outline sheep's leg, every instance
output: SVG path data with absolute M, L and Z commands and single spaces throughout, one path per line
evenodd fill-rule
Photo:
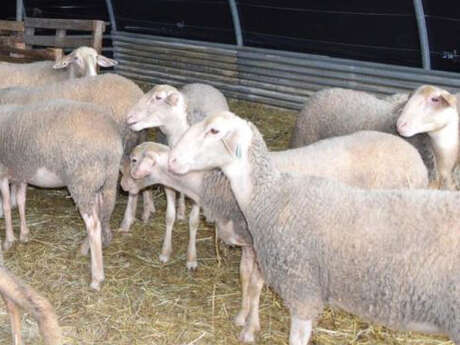
M 11 300 L 5 296 L 3 295 L 2 295 L 4 302 L 10 318 L 11 328 L 13 340 L 13 345 L 23 345 L 23 343 L 21 333 L 21 316 L 20 311 L 16 304 Z
M 6 237 L 3 246 L 4 250 L 8 250 L 13 244 L 16 239 L 13 232 L 12 220 L 11 215 L 11 204 L 10 195 L 9 182 L 7 178 L 2 178 L 0 181 L 0 188 L 2 196 L 3 202 L 3 210 L 5 222 L 6 233 Z
M 149 189 L 143 191 L 143 210 L 142 219 L 144 224 L 147 224 L 150 218 L 151 214 L 154 214 L 156 210 L 155 209 L 152 193 L 153 192 Z
M 58 323 L 57 318 L 52 306 L 47 299 L 43 297 L 32 288 L 23 283 L 3 268 L 0 268 L 0 283 L 2 295 L 10 315 L 12 327 L 12 331 L 14 340 L 14 344 L 22 344 L 21 337 L 20 308 L 25 310 L 31 314 L 38 323 L 40 331 L 47 345 L 61 345 L 61 330 Z
M 21 183 L 18 185 L 17 192 L 17 198 L 16 196 L 20 219 L 20 241 L 23 242 L 28 242 L 29 238 L 29 230 L 27 226 L 26 220 L 25 209 L 26 195 L 27 187 L 27 183 Z
M 187 261 L 186 265 L 187 269 L 191 270 L 195 270 L 197 267 L 196 243 L 196 238 L 199 221 L 200 209 L 197 203 L 193 203 L 191 211 L 189 217 L 189 241 L 187 253 Z
M 99 210 L 102 228 L 102 239 L 104 247 L 108 246 L 111 241 L 113 236 L 110 225 L 110 220 L 115 206 L 116 200 L 117 187 L 118 179 L 118 174 L 113 176 L 109 176 L 105 182 L 101 192 L 98 197 L 99 201 Z
M 246 320 L 245 326 L 240 335 L 240 340 L 243 342 L 255 342 L 255 333 L 260 330 L 259 309 L 260 297 L 264 282 L 264 280 L 256 262 L 254 257 L 253 269 L 251 275 L 248 289 L 249 301 L 249 314 Z
M 12 183 L 11 185 L 10 183 L 10 195 L 11 209 L 14 209 L 17 205 L 17 187 L 16 183 Z
M 242 293 L 241 308 L 238 314 L 234 319 L 234 323 L 238 326 L 244 326 L 246 322 L 247 317 L 249 313 L 249 297 L 248 293 L 249 283 L 255 260 L 255 254 L 252 247 L 248 246 L 242 246 L 242 254 L 240 262 L 240 276 Z
M 135 219 L 135 215 L 137 207 L 138 198 L 138 194 L 133 194 L 129 193 L 128 198 L 127 204 L 122 222 L 120 226 L 120 231 L 123 232 L 129 232 L 130 228 L 133 223 Z
M 89 246 L 91 250 L 91 268 L 92 280 L 90 285 L 91 289 L 100 290 L 100 284 L 104 281 L 103 260 L 102 251 L 101 230 L 102 226 L 98 215 L 97 199 L 91 209 L 88 213 L 81 211 L 82 217 L 85 223 L 88 234 L 89 242 Z
M 165 191 L 167 204 L 166 213 L 166 220 L 165 218 L 166 226 L 165 235 L 161 252 L 159 258 L 161 262 L 166 263 L 169 259 L 172 252 L 172 229 L 175 221 L 176 215 L 175 203 L 176 197 L 176 193 L 174 190 L 165 187 L 164 189 Z
M 295 317 L 291 313 L 291 321 L 289 339 L 289 345 L 307 345 L 311 335 L 312 327 L 312 320 L 305 320 Z
M 185 220 L 185 212 L 186 208 L 185 203 L 185 197 L 183 193 L 180 193 L 178 202 L 177 219 L 180 220 Z

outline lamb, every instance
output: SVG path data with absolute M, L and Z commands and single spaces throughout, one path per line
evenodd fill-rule
M 437 87 L 427 85 L 420 87 L 414 92 L 406 103 L 397 121 L 396 125 L 398 133 L 404 137 L 409 137 L 421 133 L 426 133 L 430 137 L 433 148 L 438 174 L 438 179 L 435 183 L 436 188 L 456 190 L 453 174 L 455 167 L 460 160 L 459 137 L 459 114 L 457 108 L 457 99 L 460 99 L 460 94 L 455 96 L 444 90 Z
M 173 173 L 183 174 L 197 170 L 220 168 L 229 180 L 234 194 L 247 221 L 260 269 L 268 284 L 280 295 L 290 311 L 291 321 L 289 345 L 306 345 L 311 335 L 312 323 L 326 305 L 339 307 L 372 321 L 397 329 L 447 334 L 456 344 L 460 344 L 460 255 L 459 251 L 460 193 L 428 190 L 377 190 L 369 191 L 353 188 L 332 180 L 309 176 L 296 177 L 279 171 L 270 158 L 264 140 L 255 126 L 229 112 L 221 112 L 193 125 L 170 152 L 168 166 Z
M 210 172 L 194 172 L 180 176 L 170 173 L 167 165 L 169 150 L 166 146 L 150 142 L 145 142 L 134 149 L 130 155 L 131 165 L 123 174 L 121 182 L 123 190 L 136 193 L 149 185 L 159 183 L 184 193 L 202 207 L 208 220 L 216 222 L 217 234 L 227 244 L 243 246 L 240 267 L 240 276 L 242 284 L 242 307 L 235 320 L 236 325 L 244 326 L 240 339 L 245 342 L 254 342 L 254 332 L 259 329 L 258 305 L 263 279 L 255 263 L 255 256 L 245 220 L 232 193 L 228 180 L 217 169 Z M 282 171 L 302 175 L 323 176 L 364 188 L 424 188 L 428 183 L 427 171 L 416 149 L 402 139 L 389 134 L 377 132 L 358 132 L 352 135 L 324 140 L 301 148 L 269 153 L 276 167 Z
M 61 345 L 61 330 L 58 323 L 57 317 L 50 302 L 29 286 L 17 278 L 4 267 L 2 254 L 0 248 L 0 291 L 10 317 L 13 341 L 13 345 L 23 345 L 21 330 L 21 320 L 19 308 L 26 309 L 38 322 L 40 331 L 47 345 Z
M 117 125 L 110 114 L 110 108 L 98 106 L 94 104 L 64 100 L 56 100 L 43 103 L 36 103 L 24 106 L 12 105 L 0 107 L 0 184 L 6 228 L 5 248 L 9 248 L 15 240 L 12 228 L 9 189 L 9 181 L 18 184 L 18 206 L 20 217 L 21 239 L 26 240 L 28 233 L 25 216 L 26 183 L 46 188 L 67 187 L 83 218 L 88 235 L 81 248 L 81 252 L 85 254 L 91 249 L 91 271 L 92 275 L 91 288 L 98 290 L 104 278 L 101 243 L 101 227 L 105 245 L 111 240 L 110 217 L 115 205 L 119 167 L 123 152 L 122 140 Z
M 379 99 L 372 95 L 364 92 L 335 88 L 318 91 L 308 99 L 302 111 L 297 117 L 295 127 L 290 142 L 290 147 L 298 147 L 309 144 L 324 138 L 352 133 L 359 130 L 376 130 L 396 134 L 396 123 L 401 111 L 407 112 L 404 101 L 404 96 L 394 96 L 392 102 Z M 436 175 L 442 175 L 447 169 L 442 167 L 444 153 L 438 150 L 437 155 L 435 152 L 436 164 L 433 160 L 433 147 L 439 146 L 436 142 L 454 139 L 440 138 L 438 127 L 424 130 L 428 135 L 421 135 L 406 139 L 418 149 L 429 171 L 431 180 L 436 179 Z M 431 114 L 450 108 L 449 112 L 453 114 L 456 108 L 453 98 L 447 91 L 429 86 L 422 86 L 417 90 L 432 90 L 431 95 L 440 99 L 441 106 L 432 105 L 423 111 Z M 441 189 L 452 189 L 452 185 L 440 183 Z M 440 181 L 450 181 L 444 175 Z M 450 130 L 443 134 L 451 134 L 454 130 Z M 407 104 L 414 103 L 409 100 Z M 425 96 L 429 100 L 427 92 Z
M 184 86 L 180 91 L 169 85 L 157 85 L 142 98 L 130 111 L 127 120 L 132 130 L 137 131 L 147 128 L 158 127 L 165 136 L 168 143 L 171 147 L 175 144 L 190 125 L 204 118 L 209 114 L 216 111 L 229 109 L 226 99 L 220 91 L 210 85 L 194 83 Z M 175 219 L 175 196 L 173 191 L 166 189 L 167 203 L 166 232 L 160 257 L 160 261 L 165 262 L 169 260 L 172 250 L 172 230 Z M 189 220 L 189 241 L 186 266 L 189 269 L 196 269 L 197 265 L 196 246 L 196 233 L 199 221 L 199 207 L 193 202 Z M 179 215 L 183 214 L 186 210 L 182 193 L 179 205 Z
M 14 87 L 23 86 L 21 87 L 47 85 L 51 83 L 59 82 L 80 77 L 97 75 L 97 71 L 96 66 L 109 67 L 116 65 L 117 61 L 108 58 L 97 53 L 95 49 L 88 47 L 80 47 L 56 62 L 50 61 L 42 61 L 24 64 L 18 63 L 8 63 L 0 64 L 0 88 Z
M 130 108 L 143 96 L 143 92 L 135 83 L 124 77 L 107 73 L 107 74 L 91 77 L 81 78 L 74 80 L 69 80 L 40 87 L 32 88 L 10 88 L 0 90 L 0 104 L 30 104 L 51 99 L 68 99 L 96 104 L 112 108 L 112 116 L 116 123 L 121 136 L 123 140 L 124 150 L 124 160 L 128 159 L 129 154 L 134 147 L 140 142 L 145 140 L 146 132 L 137 133 L 131 130 L 126 123 L 126 119 Z M 130 195 L 128 199 L 128 203 L 121 226 L 121 231 L 128 231 L 135 218 L 135 214 L 137 199 L 137 195 Z M 154 210 L 153 200 L 150 191 L 144 191 L 144 206 L 143 219 L 146 223 L 150 215 Z

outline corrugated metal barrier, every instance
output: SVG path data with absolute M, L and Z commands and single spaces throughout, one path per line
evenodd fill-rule
M 433 84 L 456 92 L 460 91 L 460 74 L 440 71 L 428 71 L 423 69 L 350 60 L 315 55 L 212 43 L 154 36 L 116 31 L 112 31 L 114 55 L 119 62 L 117 72 L 132 79 L 153 84 L 166 83 L 178 86 L 193 82 L 208 83 L 218 88 L 229 97 L 291 109 L 300 109 L 308 96 L 317 90 L 330 87 L 341 87 L 365 91 L 380 95 L 388 95 L 400 92 L 408 92 L 423 84 Z

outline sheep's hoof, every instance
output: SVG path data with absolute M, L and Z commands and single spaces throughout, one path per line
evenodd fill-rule
M 17 239 L 13 239 L 12 241 L 5 240 L 3 244 L 3 250 L 6 251 L 10 249 L 13 245 L 16 240 Z
M 29 239 L 29 234 L 28 232 L 26 233 L 21 233 L 20 236 L 20 242 L 25 243 L 27 243 L 28 242 L 30 238 Z
M 142 220 L 144 224 L 148 224 L 149 221 L 151 216 L 155 214 L 156 211 L 154 206 L 144 209 L 142 216 Z
M 131 225 L 135 222 L 133 221 L 135 220 L 129 221 L 125 219 L 124 219 L 120 225 L 119 229 L 120 229 L 121 232 L 129 232 L 130 230 Z
M 196 260 L 194 261 L 187 261 L 186 266 L 187 269 L 193 271 L 195 271 L 197 268 L 197 262 Z
M 102 244 L 104 248 L 108 247 L 113 237 L 112 231 L 110 230 L 106 231 L 104 231 L 102 235 Z
M 101 282 L 99 281 L 92 281 L 90 285 L 90 288 L 97 291 L 100 291 L 101 287 Z
M 246 318 L 243 312 L 241 310 L 236 316 L 234 319 L 234 324 L 241 327 L 245 325 L 246 319 Z
M 143 224 L 148 224 L 150 219 L 151 214 L 154 214 L 149 212 L 148 214 L 143 214 L 142 216 L 142 220 Z
M 239 340 L 244 343 L 252 343 L 255 341 L 255 337 L 253 332 L 249 331 L 250 330 L 243 329 L 243 330 L 240 334 Z
M 159 257 L 160 262 L 165 263 L 169 261 L 169 257 L 171 256 L 167 255 L 161 254 Z
M 124 235 L 131 234 L 130 229 L 128 228 L 120 227 L 115 231 Z

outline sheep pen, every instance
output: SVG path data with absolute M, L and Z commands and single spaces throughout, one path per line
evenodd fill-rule
M 26 244 L 17 243 L 5 256 L 6 267 L 48 298 L 56 310 L 62 330 L 65 344 L 136 345 L 239 345 L 239 328 L 232 323 L 232 318 L 240 308 L 239 262 L 241 250 L 216 243 L 213 225 L 200 222 L 197 238 L 197 248 L 199 255 L 199 269 L 190 273 L 184 268 L 188 239 L 188 223 L 178 221 L 173 232 L 175 253 L 167 264 L 162 264 L 158 258 L 163 240 L 165 201 L 161 188 L 154 189 L 157 212 L 146 226 L 140 219 L 140 213 L 129 234 L 125 235 L 115 232 L 111 245 L 103 250 L 106 279 L 100 292 L 94 294 L 88 286 L 88 258 L 75 255 L 85 234 L 82 230 L 84 224 L 66 190 L 45 190 L 28 188 L 27 218 L 31 233 L 31 241 Z M 326 309 L 315 328 L 310 344 L 321 345 L 379 345 L 390 344 L 451 345 L 447 338 L 391 331 L 383 327 L 367 323 L 337 309 Z M 249 119 L 258 126 L 272 150 L 286 149 L 295 119 L 295 113 L 232 100 L 230 104 L 231 110 Z M 256 337 L 256 345 L 284 345 L 288 344 L 289 314 L 276 294 L 265 287 L 261 296 L 260 311 L 262 329 Z M 25 314 L 23 318 L 23 334 L 26 344 L 43 344 L 36 324 L 31 315 Z M 8 317 L 4 305 L 0 302 L 0 344 L 9 344 L 11 338 Z M 119 195 L 111 222 L 114 230 L 122 219 L 127 199 L 127 195 Z M 13 223 L 17 229 L 19 218 L 17 212 L 13 211 Z M 4 223 L 0 221 L 1 237 L 4 238 Z

